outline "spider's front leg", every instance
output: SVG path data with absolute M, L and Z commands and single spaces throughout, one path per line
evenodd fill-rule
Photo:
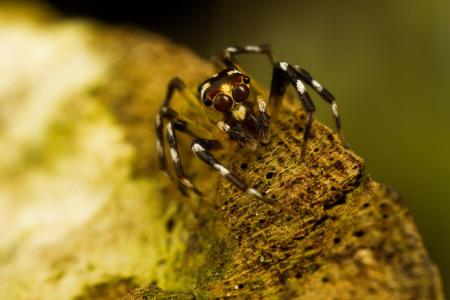
M 327 103 L 331 105 L 332 114 L 335 120 L 335 125 L 339 135 L 341 141 L 345 148 L 349 148 L 345 140 L 344 135 L 342 129 L 342 122 L 338 110 L 336 101 L 334 96 L 325 88 L 317 81 L 305 70 L 296 65 L 292 67 L 294 67 L 297 73 L 302 79 L 305 82 L 315 90 Z
M 277 118 L 279 111 L 281 107 L 282 99 L 286 91 L 288 84 L 293 85 L 299 96 L 300 101 L 306 112 L 306 121 L 300 155 L 300 162 L 304 161 L 307 146 L 307 142 L 309 137 L 313 119 L 313 114 L 315 110 L 315 107 L 299 75 L 294 67 L 285 62 L 279 62 L 274 65 L 271 86 L 269 97 L 269 103 L 273 117 Z
M 307 114 L 306 123 L 303 138 L 303 142 L 301 150 L 301 161 L 303 161 L 305 155 L 307 143 L 309 136 L 313 119 L 313 115 L 315 108 L 313 103 L 303 83 L 303 81 L 313 88 L 321 97 L 331 105 L 333 115 L 335 119 L 336 125 L 342 144 L 346 147 L 345 141 L 341 126 L 341 121 L 339 116 L 335 99 L 329 91 L 323 87 L 320 83 L 313 79 L 309 73 L 297 66 L 291 65 L 285 62 L 279 62 L 274 65 L 269 101 L 274 117 L 276 117 L 281 106 L 282 98 L 286 90 L 287 85 L 290 84 L 294 86 L 299 96 L 301 102 Z
M 194 153 L 204 162 L 220 173 L 221 175 L 242 191 L 267 203 L 273 205 L 276 203 L 275 200 L 266 197 L 256 190 L 250 187 L 241 179 L 212 156 L 208 151 L 210 148 L 207 141 L 200 139 L 195 139 L 192 144 L 191 148 Z

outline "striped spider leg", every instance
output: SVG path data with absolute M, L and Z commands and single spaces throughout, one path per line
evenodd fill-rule
M 310 74 L 304 70 L 284 62 L 279 62 L 274 65 L 269 100 L 270 106 L 272 110 L 274 118 L 276 118 L 282 101 L 283 96 L 286 90 L 287 85 L 291 84 L 295 89 L 299 97 L 301 103 L 306 112 L 306 122 L 300 156 L 300 161 L 303 162 L 305 157 L 308 140 L 313 120 L 313 114 L 315 111 L 315 107 L 305 87 L 304 82 L 310 86 L 326 101 L 331 104 L 333 116 L 335 120 L 336 125 L 342 144 L 346 146 L 336 102 L 331 93 L 318 82 L 312 78 Z
M 208 152 L 221 147 L 220 141 L 200 138 L 191 130 L 187 121 L 178 116 L 177 112 L 170 108 L 170 103 L 173 97 L 174 91 L 178 91 L 186 98 L 195 96 L 189 92 L 185 85 L 180 79 L 176 77 L 170 81 L 165 99 L 156 118 L 156 123 L 157 149 L 160 169 L 166 173 L 171 178 L 176 181 L 178 187 L 182 194 L 188 195 L 187 190 L 191 190 L 195 193 L 200 195 L 201 193 L 186 175 L 182 166 L 177 143 L 177 132 L 179 131 L 192 137 L 193 141 L 191 148 L 193 152 L 197 157 L 215 170 L 221 175 L 242 191 L 267 203 L 274 204 L 273 200 L 267 198 L 255 189 L 251 188 L 240 178 L 221 163 Z M 177 178 L 173 179 L 168 171 L 167 162 L 164 147 L 164 120 L 167 120 L 166 131 L 171 158 L 176 171 Z M 234 129 L 236 135 L 244 133 Z

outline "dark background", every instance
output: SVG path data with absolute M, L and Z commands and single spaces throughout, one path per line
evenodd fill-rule
M 389 0 L 371 1 L 268 1 L 234 1 L 219 1 L 167 2 L 161 3 L 130 1 L 100 5 L 90 1 L 48 1 L 51 5 L 64 14 L 72 17 L 86 16 L 114 24 L 132 24 L 164 35 L 177 42 L 185 44 L 206 58 L 229 45 L 243 45 L 270 42 L 278 58 L 303 66 L 336 95 L 344 123 L 344 130 L 352 149 L 365 158 L 368 171 L 375 179 L 394 187 L 411 209 L 432 258 L 439 265 L 446 287 L 450 286 L 450 85 L 450 1 L 438 0 L 422 1 L 418 0 L 404 1 Z M 270 69 L 263 59 L 250 59 L 245 60 L 264 82 L 269 82 Z M 332 125 L 328 107 L 317 99 L 318 119 Z

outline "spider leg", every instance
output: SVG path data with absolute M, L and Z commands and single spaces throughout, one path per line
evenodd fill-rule
M 164 117 L 170 119 L 177 115 L 168 107 L 173 96 L 175 90 L 183 90 L 185 87 L 184 83 L 178 78 L 174 77 L 169 83 L 167 90 L 166 96 L 160 108 L 159 112 L 156 117 L 156 122 L 155 126 L 156 130 L 156 141 L 157 151 L 158 155 L 159 167 L 169 178 L 173 179 L 169 172 L 168 173 L 167 163 L 164 146 L 164 126 L 163 119 Z
M 333 95 L 317 81 L 305 70 L 297 66 L 294 66 L 296 72 L 304 82 L 313 88 L 325 101 L 331 105 L 332 113 L 335 120 L 335 124 L 341 141 L 344 146 L 348 147 L 345 140 L 342 129 L 342 122 L 338 112 L 337 104 Z
M 306 112 L 306 123 L 303 136 L 303 143 L 301 148 L 300 159 L 301 163 L 304 159 L 307 146 L 307 142 L 309 137 L 313 119 L 313 114 L 315 110 L 315 107 L 302 81 L 302 79 L 293 66 L 285 62 L 279 62 L 274 65 L 270 92 L 269 97 L 269 103 L 272 113 L 272 117 L 276 119 L 280 109 L 283 96 L 285 94 L 288 83 L 289 84 L 293 85 L 297 92 L 300 100 Z
M 215 159 L 208 151 L 210 148 L 205 140 L 196 138 L 193 142 L 191 146 L 192 151 L 204 162 L 220 173 L 224 177 L 239 189 L 254 197 L 255 197 L 264 202 L 273 205 L 275 204 L 275 201 L 264 196 L 261 193 L 254 189 L 249 187 L 245 182 Z
M 192 183 L 189 178 L 185 175 L 184 170 L 181 163 L 177 142 L 177 137 L 175 129 L 188 133 L 187 129 L 184 123 L 176 119 L 171 119 L 167 124 L 167 138 L 170 149 L 171 158 L 174 165 L 177 177 L 177 184 L 180 191 L 185 195 L 188 195 L 185 189 L 189 189 L 195 192 L 196 194 L 201 195 L 201 193 Z
M 171 101 L 174 93 L 177 89 L 185 98 L 189 97 L 189 93 L 186 89 L 184 83 L 178 78 L 173 78 L 169 83 L 166 96 L 156 117 L 156 143 L 159 160 L 159 168 L 167 174 L 172 180 L 176 181 L 179 190 L 185 195 L 187 195 L 186 189 L 189 189 L 200 195 L 200 193 L 185 174 L 181 162 L 178 149 L 176 131 L 180 131 L 193 137 L 197 137 L 190 129 L 187 121 L 178 117 L 178 113 L 169 107 Z M 167 128 L 166 137 L 169 145 L 171 158 L 174 165 L 177 178 L 173 178 L 168 171 L 167 160 L 164 147 L 164 120 L 168 120 L 166 127 Z
M 231 68 L 236 67 L 237 63 L 234 56 L 240 54 L 256 53 L 257 54 L 265 54 L 269 60 L 271 65 L 274 65 L 274 60 L 271 47 L 269 44 L 263 44 L 259 45 L 235 46 L 230 46 L 224 49 L 220 55 L 220 58 L 226 67 Z

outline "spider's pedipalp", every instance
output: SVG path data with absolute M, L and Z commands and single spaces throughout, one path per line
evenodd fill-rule
M 258 107 L 259 112 L 258 125 L 257 124 L 259 135 L 261 136 L 261 140 L 263 144 L 267 144 L 269 142 L 268 138 L 269 122 L 269 116 L 266 112 L 266 103 L 263 99 L 258 97 L 257 99 Z

